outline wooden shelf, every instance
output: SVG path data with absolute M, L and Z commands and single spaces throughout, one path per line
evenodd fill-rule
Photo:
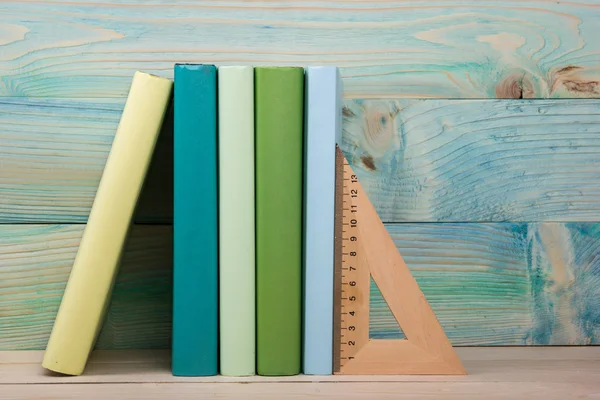
M 219 376 L 209 377 L 173 377 L 170 372 L 170 353 L 164 350 L 98 351 L 94 353 L 84 375 L 76 377 L 62 376 L 50 373 L 41 367 L 42 351 L 0 351 L 0 399 L 25 398 L 98 399 L 205 399 L 209 398 L 259 400 L 291 398 L 296 399 L 397 399 L 401 398 L 436 399 L 528 399 L 559 400 L 600 396 L 600 347 L 572 347 L 480 348 L 457 348 L 458 353 L 468 371 L 469 376 L 333 376 L 251 377 L 236 378 Z

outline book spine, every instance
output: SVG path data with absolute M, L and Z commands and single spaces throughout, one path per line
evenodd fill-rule
M 257 67 L 255 71 L 256 143 L 256 245 L 257 311 L 257 370 L 259 375 L 294 375 L 300 373 L 301 359 L 301 274 L 302 240 L 302 174 L 304 69 L 291 67 Z
M 306 103 L 305 152 L 304 221 L 304 279 L 303 370 L 304 374 L 331 375 L 333 365 L 333 308 L 334 244 L 335 180 L 335 160 L 336 144 L 341 137 L 341 99 L 342 95 L 341 80 L 337 67 L 309 67 L 306 72 Z
M 136 71 L 121 118 L 99 185 L 51 334 L 47 345 L 42 364 L 47 369 L 64 374 L 79 375 L 83 372 L 88 358 L 100 331 L 118 268 L 121 255 L 134 212 L 170 99 L 172 88 L 172 81 Z
M 215 66 L 178 64 L 174 68 L 175 83 L 174 90 L 174 249 L 172 358 L 172 373 L 177 376 L 204 376 L 217 374 L 218 300 L 217 173 L 217 71 Z
M 254 375 L 256 362 L 255 327 L 255 243 L 254 114 L 254 71 L 253 67 L 219 67 L 218 73 L 219 133 L 219 227 L 220 343 L 220 371 L 222 375 L 237 376 Z

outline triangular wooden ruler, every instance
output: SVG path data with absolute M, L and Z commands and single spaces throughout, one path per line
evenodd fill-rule
M 336 239 L 335 282 L 334 370 L 335 374 L 467 374 L 426 299 L 405 263 L 348 162 L 338 147 L 336 157 Z M 375 281 L 395 318 L 407 339 L 369 339 L 369 314 L 370 276 Z

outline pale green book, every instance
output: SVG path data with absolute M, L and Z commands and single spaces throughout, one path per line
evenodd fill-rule
M 237 66 L 226 66 L 218 68 L 219 134 L 219 259 L 220 293 L 219 303 L 220 319 L 220 371 L 222 375 L 237 376 L 254 375 L 256 359 L 255 330 L 255 261 L 254 140 L 254 71 L 253 67 Z

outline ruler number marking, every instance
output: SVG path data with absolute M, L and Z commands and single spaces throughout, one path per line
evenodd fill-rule
M 341 295 L 341 307 L 343 311 L 341 315 L 338 335 L 340 347 L 340 366 L 354 359 L 354 355 L 362 344 L 360 331 L 369 328 L 360 325 L 358 315 L 359 301 L 365 288 L 359 287 L 363 284 L 356 274 L 361 266 L 359 260 L 359 235 L 358 226 L 360 217 L 359 208 L 357 203 L 360 192 L 357 175 L 350 173 L 349 165 L 345 159 L 342 176 L 341 223 L 342 227 L 341 242 L 341 269 L 340 273 L 342 294 Z

